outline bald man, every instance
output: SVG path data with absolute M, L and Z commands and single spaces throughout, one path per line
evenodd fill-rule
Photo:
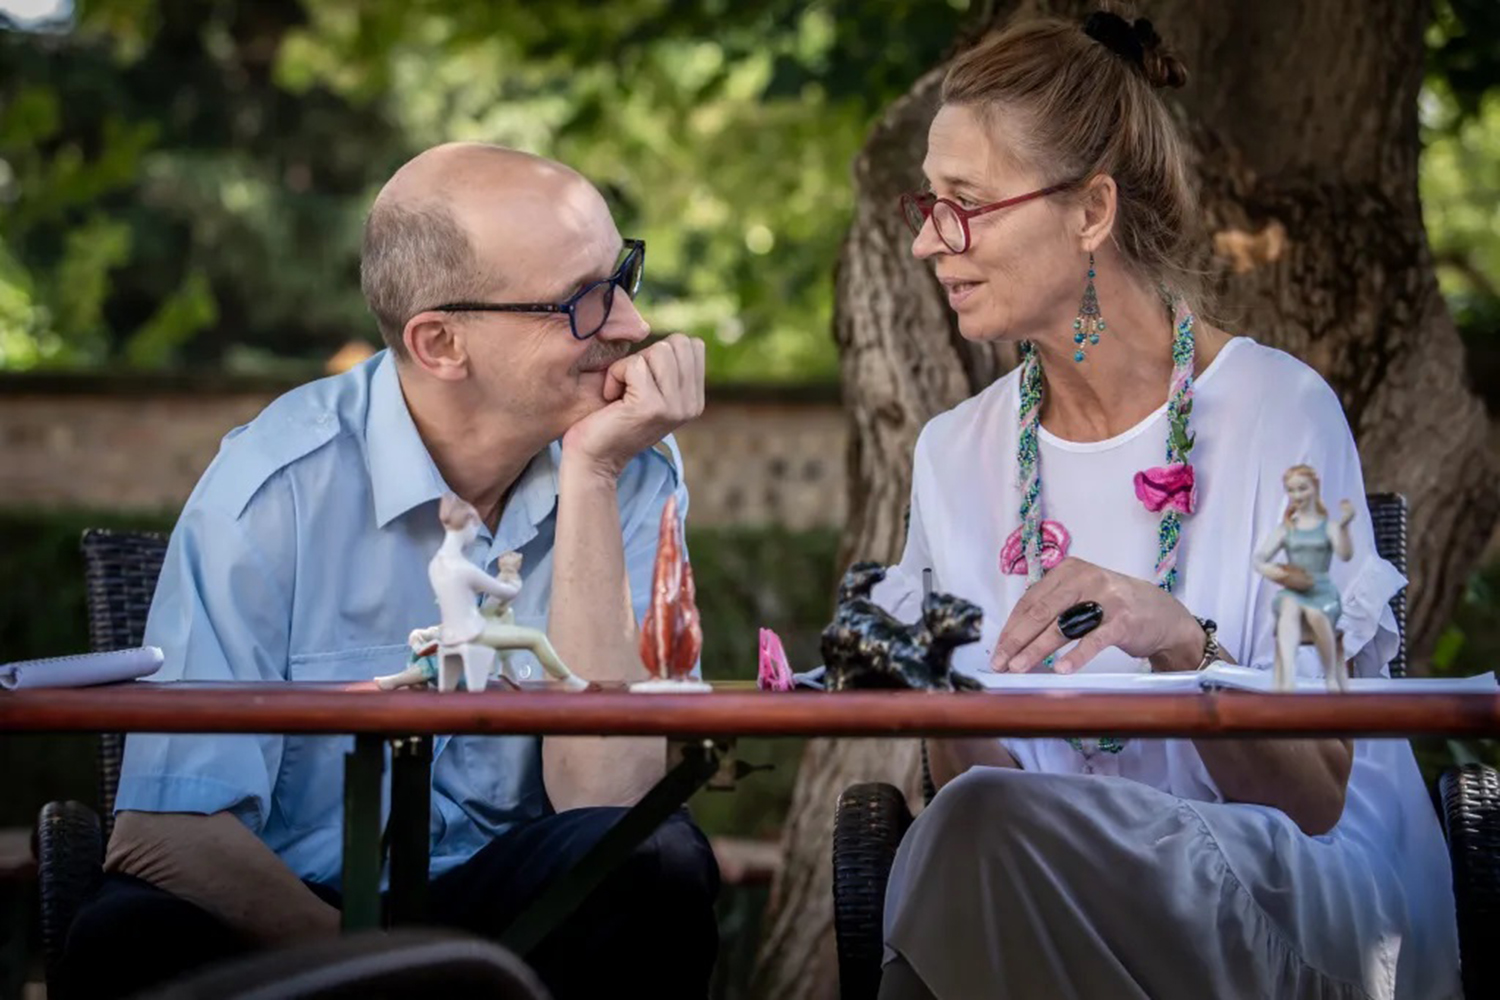
M 688 497 L 671 431 L 702 412 L 704 345 L 677 334 L 629 354 L 650 332 L 635 303 L 646 247 L 621 237 L 598 190 L 559 163 L 495 146 L 452 143 L 422 153 L 391 178 L 369 211 L 362 254 L 362 287 L 387 348 L 353 371 L 294 389 L 226 438 L 174 529 L 145 633 L 167 656 L 156 680 L 354 681 L 397 672 L 406 664 L 408 633 L 436 616 L 426 566 L 442 537 L 437 501 L 450 490 L 475 506 L 485 525 L 468 556 L 491 573 L 503 552 L 523 553 L 524 589 L 512 607 L 518 623 L 546 628 L 561 659 L 591 681 L 631 681 L 644 676 L 634 635 L 647 606 L 660 512 L 673 494 L 684 510 Z M 69 996 L 124 996 L 197 965 L 257 947 L 338 934 L 344 737 L 130 735 L 127 742 L 104 881 L 81 910 L 68 938 Z M 439 737 L 433 749 L 430 907 L 434 921 L 497 935 L 544 882 L 586 851 L 664 772 L 664 745 L 657 739 Z M 717 942 L 712 908 L 718 874 L 704 836 L 684 817 L 668 821 L 529 959 L 556 997 L 599 996 L 623 983 L 653 997 L 705 996 Z M 543 676 L 528 654 L 513 654 L 512 667 Z

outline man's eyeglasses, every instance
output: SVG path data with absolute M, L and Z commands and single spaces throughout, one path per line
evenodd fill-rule
M 606 323 L 614 301 L 615 290 L 620 289 L 633 300 L 639 289 L 644 271 L 645 242 L 638 239 L 623 240 L 625 255 L 616 271 L 607 278 L 588 284 L 561 303 L 531 303 L 501 304 L 466 302 L 449 303 L 435 307 L 433 311 L 468 312 L 560 313 L 569 316 L 572 335 L 580 341 L 589 339 L 598 333 Z
M 969 220 L 977 216 L 1046 196 L 1070 188 L 1072 183 L 1062 183 L 1008 199 L 968 209 L 947 198 L 940 198 L 929 192 L 903 194 L 900 200 L 902 214 L 914 237 L 920 233 L 927 219 L 931 218 L 938 236 L 952 253 L 963 254 L 971 245 Z

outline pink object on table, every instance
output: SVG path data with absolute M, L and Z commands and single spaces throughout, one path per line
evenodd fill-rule
M 763 628 L 759 629 L 759 665 L 757 685 L 760 690 L 781 691 L 791 691 L 794 686 L 792 672 L 786 658 L 783 645 L 779 637 L 773 630 Z
M 1071 535 L 1061 523 L 1053 520 L 1043 520 L 1041 527 L 1041 538 L 1040 555 L 1043 570 L 1051 570 L 1067 556 L 1071 542 Z M 1000 564 L 1002 573 L 1010 575 L 1025 575 L 1027 571 L 1026 560 L 1021 538 L 1021 530 L 1019 526 L 1007 539 L 1001 551 Z
M 1159 512 L 1169 507 L 1185 514 L 1193 514 L 1197 504 L 1197 496 L 1194 469 L 1189 463 L 1173 463 L 1159 467 L 1155 467 L 1136 473 L 1134 483 L 1137 498 L 1152 512 Z

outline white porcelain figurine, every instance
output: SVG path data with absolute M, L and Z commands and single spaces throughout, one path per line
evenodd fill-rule
M 487 625 L 491 623 L 513 627 L 516 623 L 513 607 L 514 599 L 506 599 L 487 594 L 480 603 L 480 612 Z M 511 551 L 501 555 L 497 561 L 496 579 L 519 592 L 522 582 L 520 571 L 524 559 L 519 552 Z M 503 649 L 498 651 L 499 675 L 515 684 L 532 679 L 530 664 L 514 664 L 510 649 Z
M 410 654 L 407 667 L 399 673 L 374 678 L 377 686 L 384 690 L 392 690 L 404 687 L 422 686 L 435 682 L 438 676 L 436 657 L 438 651 L 437 626 L 415 630 L 408 635 Z
M 477 537 L 481 521 L 471 504 L 450 493 L 440 501 L 439 518 L 445 530 L 443 542 L 429 564 L 429 577 L 441 615 L 439 626 L 415 630 L 408 639 L 413 651 L 412 661 L 403 673 L 375 679 L 383 689 L 423 682 L 421 657 L 435 640 L 436 676 L 439 691 L 484 690 L 498 663 L 497 653 L 513 650 L 529 650 L 548 674 L 569 690 L 585 690 L 587 682 L 573 674 L 558 656 L 543 631 L 515 624 L 512 604 L 521 591 L 520 554 L 508 552 L 499 559 L 499 573 L 493 577 L 469 561 L 465 553 Z M 506 677 L 517 680 L 508 670 Z

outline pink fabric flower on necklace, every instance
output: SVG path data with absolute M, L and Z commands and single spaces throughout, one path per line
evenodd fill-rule
M 1185 462 L 1179 462 L 1149 469 L 1136 473 L 1134 483 L 1136 496 L 1150 512 L 1158 512 L 1170 508 L 1185 514 L 1193 514 L 1197 505 L 1197 492 L 1193 465 Z
M 1052 569 L 1067 556 L 1071 541 L 1069 531 L 1059 522 L 1045 519 L 1041 525 L 1040 558 L 1044 571 Z M 1002 573 L 1010 575 L 1027 575 L 1027 564 L 1019 526 L 1007 539 L 1002 548 L 1000 566 Z

